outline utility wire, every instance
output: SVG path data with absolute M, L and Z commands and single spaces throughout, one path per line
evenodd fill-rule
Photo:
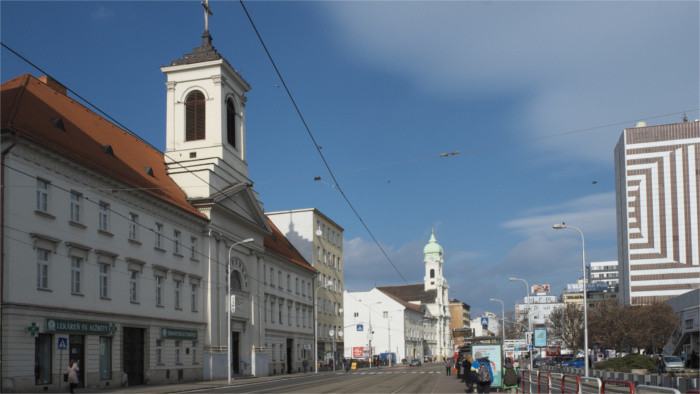
M 289 89 L 261 36 L 242 0 L 239 1 L 264 50 L 294 107 L 308 135 L 322 160 L 338 191 L 382 253 L 404 282 L 408 285 L 407 281 L 403 275 L 395 265 L 354 206 L 350 201 L 338 182 L 328 162 L 322 152 L 321 149 L 311 131 Z

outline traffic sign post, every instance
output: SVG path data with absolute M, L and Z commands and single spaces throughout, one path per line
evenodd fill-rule
M 61 392 L 62 375 L 61 376 L 63 369 L 62 371 L 63 350 L 67 350 L 68 346 L 68 338 L 66 337 L 57 337 L 58 342 L 57 343 L 57 347 L 59 351 L 59 377 L 58 381 L 59 383 L 58 387 L 58 391 Z

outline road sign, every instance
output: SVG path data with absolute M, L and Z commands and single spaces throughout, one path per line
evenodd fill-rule
M 330 331 L 329 329 L 329 334 L 332 338 L 335 334 L 335 331 L 332 329 Z
M 231 313 L 235 313 L 236 305 L 236 297 L 235 295 L 231 295 L 230 297 Z
M 311 345 L 309 344 L 304 344 L 303 348 L 305 349 L 303 350 L 307 350 L 311 349 Z
M 61 350 L 66 349 L 67 349 L 67 343 L 68 338 L 64 337 L 58 337 L 58 345 L 57 349 Z
M 357 331 L 363 331 L 363 325 L 361 324 L 357 324 Z
M 484 326 L 488 326 L 489 320 L 487 317 L 482 317 L 481 320 L 481 325 Z

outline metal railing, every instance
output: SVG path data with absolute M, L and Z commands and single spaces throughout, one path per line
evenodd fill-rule
M 663 393 L 680 394 L 682 393 L 678 390 L 674 388 L 670 388 L 662 387 L 647 385 L 638 385 L 636 388 L 636 392 L 639 393 Z
M 613 393 L 611 392 L 618 393 L 626 393 L 635 394 L 635 386 L 631 381 L 619 380 L 605 379 L 607 380 L 603 380 L 600 392 L 602 394 L 606 393 L 606 385 L 613 385 L 612 391 L 609 387 L 608 392 Z M 617 391 L 625 389 L 627 390 L 621 391 Z
M 561 389 L 562 393 L 570 393 L 581 394 L 581 378 L 577 375 L 571 375 L 563 374 L 561 381 Z M 567 378 L 569 378 L 569 381 L 574 380 L 575 389 L 576 390 L 572 391 L 568 388 L 572 385 L 571 384 L 567 387 Z
M 538 371 L 537 374 L 537 385 L 538 393 L 545 393 L 549 394 L 551 391 L 551 380 L 550 373 L 546 371 Z M 546 391 L 542 391 L 544 387 L 545 389 L 546 387 Z

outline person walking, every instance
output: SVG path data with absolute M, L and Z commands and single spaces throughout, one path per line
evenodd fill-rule
M 483 357 L 478 359 L 472 366 L 476 369 L 476 373 L 477 393 L 490 393 L 490 388 L 493 381 L 493 372 L 490 361 L 487 357 Z
M 517 370 L 515 367 L 511 358 L 507 357 L 505 360 L 502 373 L 503 379 L 503 389 L 507 392 L 516 392 L 518 387 L 518 377 Z
M 303 368 L 303 372 L 306 373 L 307 373 L 308 363 L 306 359 L 303 359 L 302 364 Z
M 452 364 L 450 359 L 449 358 L 445 358 L 445 362 L 446 374 L 447 376 L 451 375 Z
M 69 365 L 68 374 L 69 392 L 74 394 L 74 389 L 78 386 L 79 382 L 77 373 L 79 370 L 79 366 L 77 361 L 71 359 Z
M 661 376 L 662 376 L 666 369 L 666 365 L 663 358 L 663 355 L 659 355 L 656 364 L 656 370 L 660 377 Z
M 466 385 L 466 392 L 471 394 L 474 390 L 474 385 L 476 382 L 476 369 L 472 366 L 475 362 L 474 358 L 469 353 L 465 358 L 464 363 L 463 361 L 464 367 L 464 381 Z

